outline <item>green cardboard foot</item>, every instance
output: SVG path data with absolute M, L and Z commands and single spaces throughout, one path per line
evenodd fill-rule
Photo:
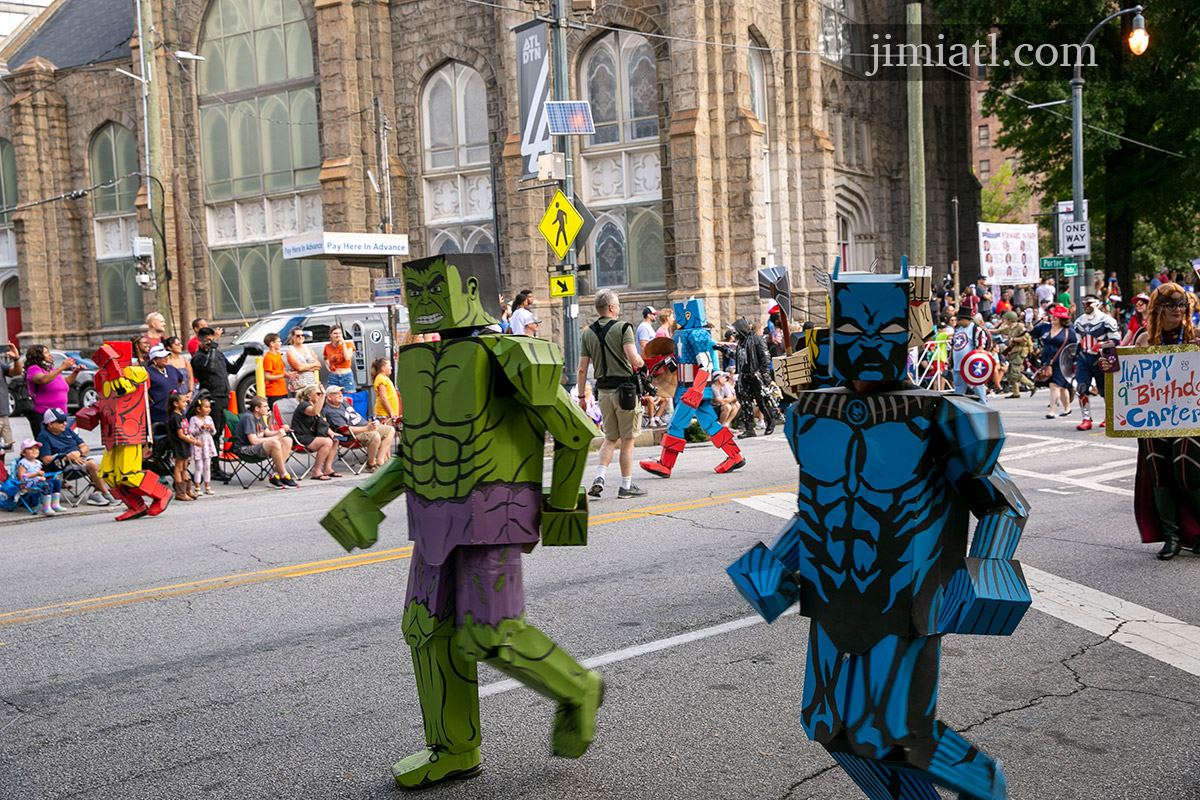
M 601 675 L 595 671 L 588 671 L 585 678 L 586 688 L 580 704 L 559 703 L 556 711 L 552 737 L 552 752 L 556 755 L 569 758 L 579 758 L 587 749 L 594 737 L 596 713 L 603 700 L 605 684 Z
M 425 787 L 444 780 L 472 778 L 482 772 L 480 752 L 478 748 L 461 753 L 453 754 L 439 747 L 433 747 L 414 753 L 392 766 L 392 772 L 397 785 L 402 788 L 413 789 Z

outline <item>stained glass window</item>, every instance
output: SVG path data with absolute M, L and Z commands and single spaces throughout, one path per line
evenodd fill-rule
M 630 31 L 616 31 L 601 36 L 588 45 L 581 58 L 580 93 L 590 102 L 597 134 L 581 138 L 583 149 L 578 177 L 582 197 L 599 220 L 588 244 L 597 287 L 628 287 L 636 289 L 655 289 L 665 286 L 661 200 L 659 93 L 656 52 L 647 39 Z

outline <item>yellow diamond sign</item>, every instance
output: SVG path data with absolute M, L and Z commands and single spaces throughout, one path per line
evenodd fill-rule
M 574 240 L 583 225 L 584 220 L 562 191 L 557 190 L 537 228 L 544 237 L 560 260 L 565 259 Z

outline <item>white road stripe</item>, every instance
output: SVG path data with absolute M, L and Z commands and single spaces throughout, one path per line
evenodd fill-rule
M 1101 472 L 1119 467 L 1125 467 L 1137 464 L 1137 458 L 1132 459 L 1122 459 L 1105 463 L 1105 464 L 1076 468 L 1062 471 L 1059 474 L 1066 476 L 1073 476 L 1084 475 L 1088 473 Z
M 1024 564 L 1022 568 L 1031 592 L 1034 609 L 1102 636 L 1110 637 L 1113 641 L 1194 675 L 1200 676 L 1200 629 L 1185 622 Z M 737 502 L 779 517 L 792 517 L 794 501 L 785 504 L 783 499 L 792 497 L 784 492 L 745 498 L 734 498 Z M 1112 492 L 1116 487 L 1101 487 Z
M 1085 434 L 1079 433 L 1075 436 L 1087 438 L 1073 438 L 1069 439 L 1061 437 L 1011 432 L 1006 432 L 1006 440 L 1017 438 L 1025 438 L 1043 442 L 1072 443 L 1081 442 L 1090 448 L 1102 448 L 1122 451 L 1129 453 L 1136 452 L 1136 443 L 1127 439 L 1123 440 L 1109 439 L 1099 433 Z M 1009 450 L 1005 449 L 1002 454 L 1002 459 L 1009 454 Z M 1030 445 L 1020 445 L 1019 448 L 1026 448 Z M 1015 446 L 1012 450 L 1018 450 Z
M 581 663 L 588 668 L 595 668 L 664 650 L 749 627 L 765 622 L 759 615 L 742 618 L 714 626 L 687 632 L 668 638 L 626 648 L 597 656 L 585 660 Z M 479 688 L 479 697 L 486 697 L 519 688 L 523 685 L 514 680 L 509 679 L 488 684 Z M 792 606 L 780 616 L 790 616 L 796 614 L 798 609 Z
M 1004 466 L 1005 471 L 1012 476 L 1030 478 L 1097 491 L 1133 498 L 1134 493 L 1132 489 L 1107 485 L 1096 480 L 1091 480 L 1084 478 L 1074 478 L 1063 475 L 1042 473 L 1006 466 Z

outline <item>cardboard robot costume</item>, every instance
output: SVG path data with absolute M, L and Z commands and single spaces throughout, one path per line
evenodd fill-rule
M 674 358 L 679 382 L 674 395 L 674 412 L 667 430 L 662 439 L 662 452 L 658 460 L 644 460 L 639 462 L 642 469 L 664 478 L 669 478 L 676 461 L 686 443 L 685 432 L 692 420 L 696 419 L 710 437 L 712 444 L 722 450 L 727 457 L 714 469 L 719 474 L 742 468 L 746 462 L 729 429 L 720 423 L 713 408 L 710 380 L 717 363 L 710 329 L 706 323 L 704 306 L 701 300 L 692 298 L 674 305 L 676 319 L 680 327 L 674 334 Z
M 320 522 L 347 550 L 374 545 L 383 506 L 406 494 L 409 538 L 414 542 L 402 628 L 412 655 L 427 747 L 393 765 L 393 774 L 399 786 L 412 789 L 449 778 L 473 776 L 481 769 L 477 662 L 481 660 L 557 702 L 551 749 L 557 755 L 578 759 L 591 743 L 604 685 L 599 674 L 583 667 L 525 620 L 521 560 L 540 541 L 545 545 L 586 545 L 587 501 L 579 485 L 595 427 L 559 383 L 563 364 L 556 346 L 548 341 L 489 332 L 499 315 L 493 258 L 479 255 L 456 255 L 418 260 L 403 266 L 413 333 L 440 333 L 440 341 L 404 346 L 398 352 L 399 391 L 405 414 L 399 455 L 337 504 Z M 555 441 L 551 486 L 542 487 L 544 435 L 549 430 Z
M 844 386 L 801 392 L 787 415 L 786 434 L 800 468 L 797 513 L 769 547 L 759 543 L 727 569 L 737 589 L 768 622 L 796 601 L 811 623 L 801 717 L 807 735 L 820 742 L 871 800 L 930 800 L 940 785 L 973 800 L 1005 798 L 1005 777 L 996 763 L 935 717 L 941 636 L 948 633 L 1010 634 L 1032 602 L 1014 552 L 1027 518 L 1028 503 L 997 461 L 1005 437 L 997 413 L 972 400 L 918 389 L 904 381 L 908 341 L 906 276 L 835 272 L 832 287 L 831 372 Z M 968 550 L 969 512 L 979 519 Z

